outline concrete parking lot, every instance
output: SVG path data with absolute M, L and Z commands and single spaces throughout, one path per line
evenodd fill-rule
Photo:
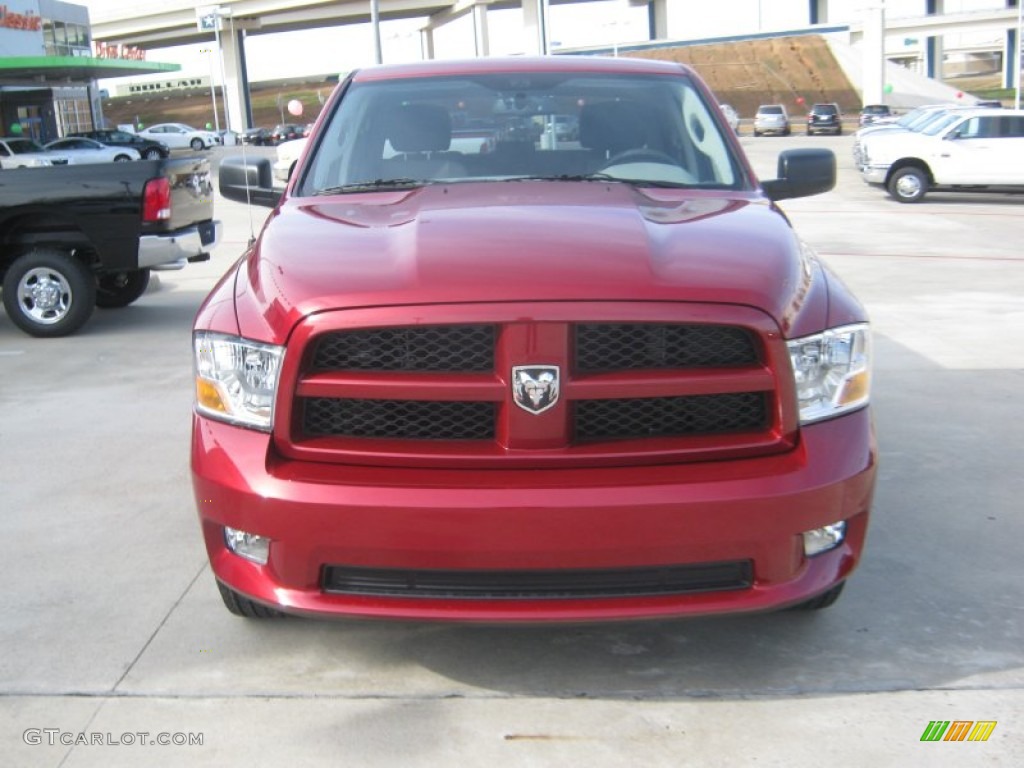
M 211 262 L 161 276 L 149 294 L 127 309 L 99 311 L 81 333 L 63 340 L 31 340 L 0 314 L 0 552 L 6 592 L 0 626 L 0 766 L 393 766 L 488 765 L 675 766 L 1018 766 L 1024 751 L 1023 471 L 1024 423 L 1024 196 L 936 195 L 915 206 L 901 205 L 862 183 L 850 157 L 851 136 L 742 139 L 762 177 L 772 177 L 777 151 L 792 146 L 829 146 L 837 152 L 841 179 L 833 193 L 781 204 L 799 230 L 866 303 L 874 322 L 876 354 L 873 398 L 880 448 L 880 480 L 865 559 L 838 603 L 825 611 L 700 620 L 587 626 L 495 627 L 370 622 L 246 621 L 227 614 L 216 591 L 196 521 L 187 465 L 191 390 L 190 322 L 204 295 L 258 229 L 268 211 L 217 201 L 226 236 Z M 996 721 L 986 742 L 921 742 L 922 733 L 932 721 Z

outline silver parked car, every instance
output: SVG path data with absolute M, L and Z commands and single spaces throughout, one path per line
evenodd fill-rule
M 734 133 L 739 133 L 739 123 L 740 119 L 738 113 L 731 105 L 722 102 L 719 106 L 729 126 Z
M 125 147 L 110 147 L 90 138 L 78 137 L 67 137 L 50 142 L 45 145 L 46 151 L 67 159 L 67 164 L 83 164 L 113 162 L 123 162 L 135 160 L 139 160 L 141 156 L 137 150 Z
M 791 123 L 785 106 L 781 104 L 766 104 L 758 107 L 754 120 L 753 130 L 754 136 L 770 133 L 786 136 L 791 135 Z
M 45 149 L 32 139 L 19 137 L 2 137 L 0 141 L 0 168 L 6 169 L 28 167 L 42 167 L 52 165 L 54 158 L 47 154 Z

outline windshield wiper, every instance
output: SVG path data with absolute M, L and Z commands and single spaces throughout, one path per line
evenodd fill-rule
M 584 174 L 567 174 L 515 176 L 501 179 L 505 181 L 567 181 L 571 182 L 586 181 L 622 181 L 622 179 L 600 172 Z
M 589 181 L 607 181 L 627 184 L 633 186 L 642 186 L 662 188 L 688 188 L 695 185 L 686 183 L 661 180 L 635 179 L 620 177 L 601 172 L 584 174 L 534 175 L 528 176 L 519 176 L 503 179 L 507 181 L 566 181 L 570 182 Z
M 432 184 L 431 180 L 407 178 L 395 178 L 391 179 L 378 179 L 371 181 L 363 181 L 315 190 L 314 195 L 329 195 L 373 191 L 378 191 L 415 188 Z

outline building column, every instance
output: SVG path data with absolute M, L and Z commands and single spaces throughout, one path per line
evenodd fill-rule
M 862 52 L 863 50 L 863 63 L 862 104 L 877 104 L 884 103 L 885 37 L 885 15 L 884 6 L 880 5 L 864 8 Z
M 242 30 L 233 30 L 231 20 L 225 18 L 220 36 L 221 54 L 223 63 L 224 95 L 226 100 L 228 129 L 240 133 L 251 126 L 251 108 L 248 96 L 249 88 L 244 60 L 244 39 Z
M 649 40 L 664 40 L 668 39 L 668 0 L 649 0 L 648 4 L 648 18 Z
M 473 6 L 472 11 L 474 31 L 474 40 L 476 55 L 478 57 L 484 57 L 489 56 L 489 39 L 487 17 L 487 9 L 486 5 L 478 3 Z
M 1021 59 L 1020 42 L 1017 28 L 1007 29 L 1003 54 L 1003 88 L 1016 88 L 1021 74 Z
M 828 23 L 828 0 L 808 0 L 808 20 L 809 24 L 823 24 Z
M 546 0 L 521 0 L 522 6 L 524 28 L 526 33 L 527 47 L 526 53 L 544 55 L 548 54 L 547 5 Z
M 925 72 L 928 77 L 941 81 L 943 76 L 943 62 L 944 58 L 943 39 L 941 35 L 928 37 L 925 42 Z M 944 0 L 926 0 L 926 15 L 940 15 L 944 13 Z
M 420 29 L 420 40 L 421 58 L 424 60 L 431 60 L 435 58 L 435 53 L 433 29 L 428 26 Z

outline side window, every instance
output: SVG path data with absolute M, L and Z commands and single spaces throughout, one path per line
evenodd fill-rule
M 1024 116 L 1014 115 L 996 117 L 998 125 L 998 131 L 995 135 L 1001 138 L 1024 138 Z
M 696 158 L 687 158 L 699 182 L 729 185 L 736 183 L 728 149 L 704 103 L 695 92 L 688 90 L 683 92 L 682 109 L 682 123 L 689 141 L 689 145 L 696 153 Z
M 991 138 L 999 136 L 998 130 L 997 119 L 990 117 L 981 117 L 976 119 L 979 124 L 977 138 Z
M 980 125 L 980 119 L 976 117 L 964 121 L 952 131 L 953 136 L 959 139 L 971 139 L 979 137 Z

